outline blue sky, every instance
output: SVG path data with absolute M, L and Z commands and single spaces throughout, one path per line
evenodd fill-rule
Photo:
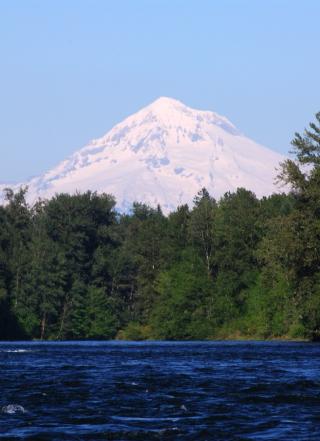
M 0 0 L 0 182 L 22 180 L 45 171 L 92 139 L 101 136 L 116 123 L 160 96 L 172 96 L 195 108 L 212 110 L 226 116 L 246 135 L 263 144 L 283 153 L 287 153 L 294 131 L 302 131 L 320 108 L 320 91 L 319 82 L 320 0 L 314 0 L 45 0 Z

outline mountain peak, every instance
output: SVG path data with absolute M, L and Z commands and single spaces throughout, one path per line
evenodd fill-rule
M 157 99 L 150 104 L 143 108 L 132 116 L 135 117 L 145 119 L 145 117 L 149 118 L 152 114 L 154 118 L 163 124 L 175 124 L 183 118 L 190 117 L 193 111 L 193 110 L 180 101 L 176 99 L 162 96 Z
M 148 107 L 151 108 L 160 110 L 175 109 L 179 109 L 187 107 L 186 105 L 185 105 L 180 101 L 176 99 L 168 97 L 162 96 L 161 96 L 151 103 Z
M 175 126 L 187 128 L 191 126 L 196 126 L 199 128 L 204 125 L 211 125 L 218 126 L 221 128 L 234 135 L 239 135 L 240 133 L 234 125 L 225 117 L 213 111 L 195 109 L 186 105 L 182 102 L 176 99 L 162 96 L 130 117 L 129 119 L 140 120 L 150 120 L 150 116 L 153 116 L 155 120 L 166 126 Z

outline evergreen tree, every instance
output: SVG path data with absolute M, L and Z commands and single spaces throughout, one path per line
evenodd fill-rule
M 309 125 L 309 129 L 306 129 L 303 135 L 297 133 L 292 143 L 296 160 L 288 159 L 282 163 L 282 168 L 278 179 L 291 187 L 295 201 L 295 211 L 287 218 L 287 234 L 283 234 L 279 237 L 282 247 L 282 257 L 285 261 L 286 268 L 294 291 L 294 300 L 300 311 L 303 323 L 308 333 L 314 338 L 320 338 L 320 287 L 319 283 L 320 275 L 320 112 L 316 116 L 316 122 Z
M 211 275 L 212 265 L 212 256 L 214 248 L 214 224 L 216 209 L 216 202 L 209 194 L 207 190 L 204 188 L 194 197 L 194 207 L 190 215 L 189 228 L 189 236 L 193 246 L 198 249 L 200 255 L 204 260 L 207 270 L 208 275 Z

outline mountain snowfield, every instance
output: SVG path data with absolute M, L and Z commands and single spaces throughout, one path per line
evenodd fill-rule
M 39 198 L 49 198 L 58 193 L 65 192 L 69 193 L 82 192 L 89 190 L 112 194 L 116 197 L 118 209 L 123 212 L 129 210 L 134 201 L 142 202 L 155 206 L 159 203 L 166 214 L 183 203 L 191 204 L 194 197 L 201 188 L 206 187 L 210 194 L 218 198 L 226 192 L 242 187 L 251 190 L 259 197 L 283 190 L 275 186 L 274 181 L 279 163 L 284 160 L 283 156 L 253 141 L 245 136 L 226 118 L 210 111 L 195 110 L 174 99 L 162 97 L 115 126 L 105 136 L 94 140 L 46 173 L 25 183 L 9 187 L 17 188 L 21 185 L 29 185 L 28 200 L 31 204 Z

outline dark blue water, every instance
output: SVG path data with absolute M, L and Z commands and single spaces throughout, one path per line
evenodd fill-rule
M 216 342 L 165 343 L 89 342 L 68 343 L 0 343 L 0 439 L 13 440 L 22 439 L 33 440 L 141 440 L 145 441 L 160 440 L 315 440 L 320 441 L 320 345 L 304 343 Z

